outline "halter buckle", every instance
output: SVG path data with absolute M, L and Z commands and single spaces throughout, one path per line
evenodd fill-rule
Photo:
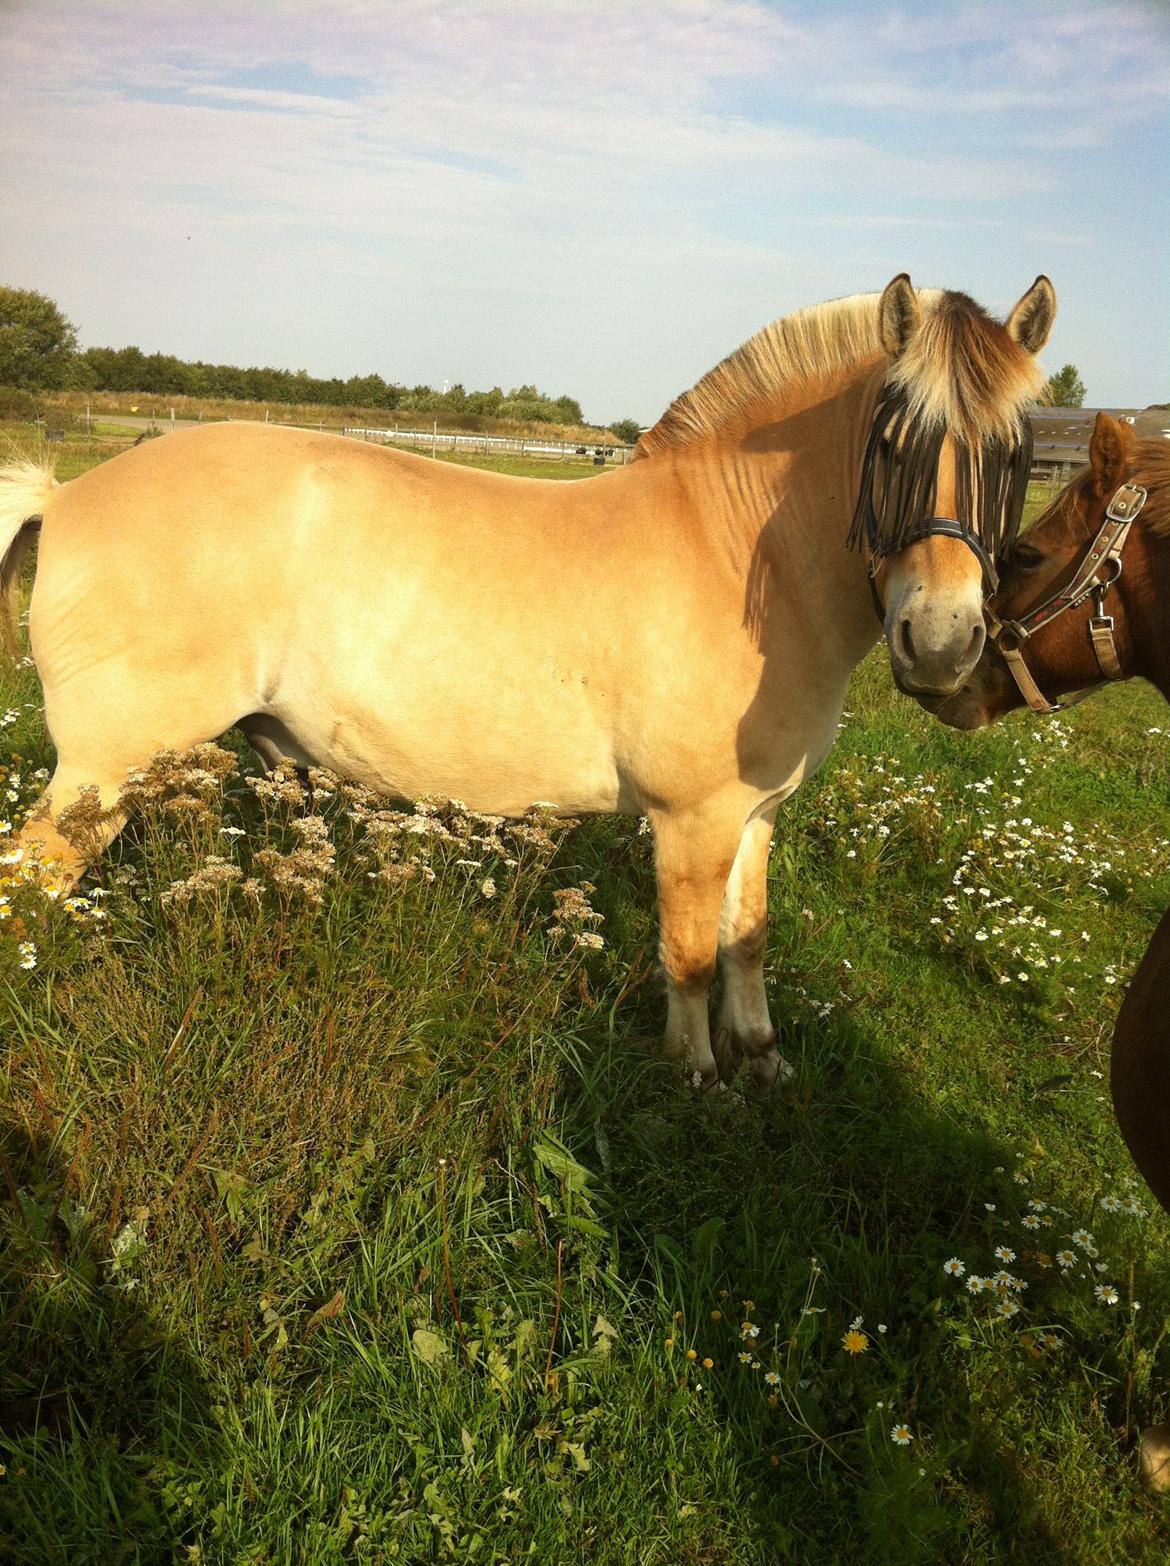
M 1106 509 L 1106 515 L 1109 519 L 1119 522 L 1131 522 L 1137 515 L 1145 504 L 1148 493 L 1144 487 L 1131 483 L 1124 483 L 1116 490 Z

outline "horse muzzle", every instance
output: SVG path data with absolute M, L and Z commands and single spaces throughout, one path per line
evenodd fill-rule
M 942 701 L 958 692 L 979 661 L 986 641 L 986 631 L 980 605 L 978 614 L 974 618 L 970 610 L 946 609 L 923 604 L 914 611 L 895 611 L 886 627 L 892 675 L 900 690 L 918 700 L 937 698 Z

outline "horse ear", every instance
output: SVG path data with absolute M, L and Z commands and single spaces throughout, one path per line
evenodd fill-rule
M 1126 479 L 1136 437 L 1132 426 L 1118 421 L 1103 411 L 1097 414 L 1090 445 L 1089 454 L 1096 490 L 1100 499 L 1110 496 Z
M 879 304 L 879 324 L 880 338 L 885 351 L 892 357 L 898 357 L 905 349 L 921 323 L 921 313 L 916 295 L 908 274 L 902 273 L 891 280 L 883 292 Z
M 1033 355 L 1039 352 L 1048 340 L 1056 314 L 1057 306 L 1055 290 L 1047 276 L 1041 274 L 1017 303 L 1006 322 L 1006 329 L 1012 338 Z

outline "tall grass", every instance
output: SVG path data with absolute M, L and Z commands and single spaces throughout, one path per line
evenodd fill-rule
M 1117 689 L 1044 727 L 1019 718 L 981 736 L 953 736 L 893 693 L 877 656 L 858 671 L 836 751 L 781 818 L 771 871 L 770 997 L 794 1077 L 769 1094 L 692 1095 L 653 1052 L 664 1006 L 655 972 L 650 845 L 635 821 L 494 823 L 444 802 L 405 812 L 327 776 L 262 778 L 241 742 L 162 759 L 136 782 L 138 815 L 79 899 L 53 901 L 13 862 L 0 866 L 0 993 L 7 1047 L 0 1092 L 0 1464 L 0 1553 L 19 1561 L 718 1563 L 1165 1560 L 1165 1514 L 1136 1488 L 1133 1433 L 1167 1409 L 1165 1219 L 1148 1211 L 1113 1127 L 1103 1076 L 1118 995 L 1170 890 L 1164 707 L 1147 690 Z M 23 665 L 0 680 L 5 806 L 16 824 L 50 759 L 34 672 Z

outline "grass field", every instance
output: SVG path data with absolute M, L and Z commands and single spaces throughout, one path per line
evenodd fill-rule
M 141 814 L 81 895 L 62 907 L 3 867 L 0 978 L 6 1048 L 0 1091 L 0 1557 L 21 1562 L 587 1562 L 605 1566 L 769 1566 L 773 1563 L 1165 1562 L 1170 1544 L 1165 1508 L 1138 1490 L 1132 1440 L 1170 1405 L 1168 1230 L 1135 1180 L 1107 1105 L 1108 1046 L 1120 993 L 1170 895 L 1168 713 L 1148 689 L 1120 687 L 1060 718 L 955 736 L 897 695 L 878 653 L 857 672 L 836 750 L 781 815 L 772 862 L 768 984 L 793 1077 L 769 1094 L 693 1095 L 653 1053 L 665 1006 L 655 971 L 650 842 L 632 821 L 497 827 L 448 808 L 406 817 L 329 780 L 262 779 L 242 744 L 160 764 L 141 785 Z M 35 674 L 26 664 L 0 675 L 5 808 L 16 824 L 50 759 Z M 583 884 L 604 923 L 556 916 Z

